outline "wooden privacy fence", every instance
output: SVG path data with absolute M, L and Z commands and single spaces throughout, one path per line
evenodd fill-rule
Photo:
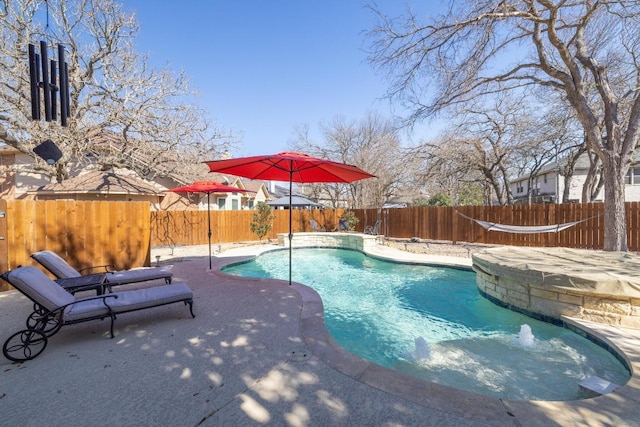
M 121 269 L 150 264 L 150 248 L 154 246 L 207 244 L 208 240 L 207 211 L 171 211 L 151 212 L 148 202 L 75 201 L 71 200 L 49 201 L 0 201 L 0 243 L 0 272 L 22 265 L 33 264 L 30 253 L 46 249 L 57 252 L 77 268 L 109 264 Z M 389 237 L 402 238 L 418 237 L 420 239 L 504 245 L 549 247 L 556 246 L 591 249 L 603 249 L 604 204 L 586 204 L 448 207 L 413 207 L 383 210 L 379 209 L 353 210 L 359 221 L 356 230 L 362 232 L 367 225 L 374 225 L 378 218 L 383 222 L 379 233 Z M 257 236 L 249 229 L 255 211 L 211 211 L 212 244 L 255 240 Z M 587 220 L 558 233 L 519 234 L 488 231 L 472 221 L 457 214 L 458 212 L 475 219 L 510 225 L 545 225 Z M 293 210 L 292 215 L 293 232 L 311 231 L 310 220 L 314 219 L 328 231 L 336 230 L 343 210 Z M 640 251 L 640 202 L 630 202 L 626 204 L 628 241 L 629 251 Z M 264 238 L 275 239 L 278 233 L 288 233 L 289 211 L 276 209 L 272 230 Z M 0 283 L 0 289 L 8 288 Z
M 49 201 L 8 201 L 0 199 L 0 211 L 4 211 L 4 217 L 0 216 L 0 271 L 4 272 L 19 265 L 38 265 L 29 257 L 32 253 L 41 250 L 51 250 L 56 252 L 78 269 L 92 266 L 109 264 L 121 269 L 150 264 L 150 208 L 148 202 L 76 201 L 71 200 Z M 5 283 L 0 283 L 0 290 L 8 289 Z
M 604 203 L 590 203 L 588 204 L 562 204 L 490 206 L 436 207 L 414 207 L 383 210 L 370 209 L 354 211 L 362 223 L 373 225 L 378 218 L 382 220 L 381 234 L 391 237 L 402 238 L 417 237 L 423 239 L 503 245 L 549 247 L 565 247 L 589 249 L 602 249 L 604 240 Z M 458 214 L 458 212 L 474 219 L 509 225 L 532 226 L 558 224 L 586 220 L 557 233 L 545 233 L 523 234 L 488 231 L 476 223 Z M 640 202 L 627 202 L 626 207 L 628 245 L 630 251 L 640 251 Z
M 156 211 L 151 213 L 151 246 L 194 245 L 208 243 L 207 211 Z M 212 244 L 258 240 L 257 235 L 251 231 L 250 226 L 256 211 L 246 211 L 211 211 L 211 218 Z M 329 231 L 337 230 L 339 218 L 344 211 L 340 209 L 336 210 L 292 210 L 292 231 L 297 232 L 311 231 L 310 220 L 314 219 L 318 222 L 319 226 Z M 263 239 L 276 239 L 278 233 L 287 233 L 289 229 L 289 210 L 273 210 L 275 217 L 271 230 Z

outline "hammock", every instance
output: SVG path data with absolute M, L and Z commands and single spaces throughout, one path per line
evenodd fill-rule
M 593 217 L 577 221 L 559 224 L 536 226 L 527 226 L 507 225 L 474 219 L 457 211 L 456 212 L 461 216 L 475 222 L 489 231 L 497 231 L 501 232 L 525 234 L 559 232 L 575 225 L 589 220 L 596 217 Z

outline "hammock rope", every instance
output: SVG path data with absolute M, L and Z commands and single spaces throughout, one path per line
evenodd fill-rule
M 536 226 L 523 226 L 502 224 L 475 219 L 456 211 L 456 213 L 465 218 L 475 222 L 484 228 L 489 231 L 495 231 L 520 234 L 549 233 L 556 233 L 586 221 L 596 218 L 600 215 L 577 221 L 559 224 Z

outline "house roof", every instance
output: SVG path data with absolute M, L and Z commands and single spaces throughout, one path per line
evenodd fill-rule
M 296 195 L 292 195 L 290 200 L 289 196 L 285 196 L 272 201 L 267 202 L 268 205 L 273 206 L 281 206 L 288 207 L 291 201 L 291 206 L 296 207 L 322 207 L 324 206 L 301 196 Z
M 271 194 L 274 198 L 278 198 L 283 197 L 288 195 L 290 191 L 288 187 L 281 186 L 275 183 L 273 191 L 274 190 Z M 271 189 L 267 186 L 270 192 Z
M 265 196 L 268 200 L 273 200 L 284 196 L 289 194 L 288 186 L 287 188 L 277 185 L 274 181 L 256 180 L 252 180 L 244 178 L 240 178 L 243 183 L 245 188 L 252 191 L 256 192 L 264 192 Z
M 245 189 L 255 192 L 259 191 L 262 187 L 263 183 L 254 181 L 246 180 L 240 180 Z
M 66 180 L 61 183 L 56 183 L 43 186 L 37 189 L 35 193 L 42 194 L 79 194 L 83 193 L 104 194 L 154 195 L 162 197 L 164 194 L 153 186 L 141 179 L 138 175 L 131 171 L 126 169 L 111 169 L 113 170 L 103 171 L 97 170 L 84 173 L 80 175 Z
M 0 143 L 0 154 L 18 154 L 23 152 L 12 146 L 2 143 Z

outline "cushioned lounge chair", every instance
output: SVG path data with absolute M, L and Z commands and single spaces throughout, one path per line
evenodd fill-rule
M 104 269 L 104 272 L 94 274 L 105 275 L 106 287 L 110 289 L 113 285 L 114 286 L 147 281 L 157 279 L 164 279 L 166 283 L 171 283 L 172 277 L 172 272 L 170 268 L 165 266 L 159 267 L 145 267 L 119 271 L 112 271 L 108 269 L 112 266 L 107 265 L 90 267 L 82 270 L 76 270 L 62 258 L 54 252 L 50 251 L 39 251 L 30 256 L 59 279 L 65 279 L 81 277 L 85 271 L 96 269 Z
M 189 305 L 191 316 L 195 317 L 193 310 L 193 292 L 186 283 L 164 284 L 147 288 L 106 294 L 77 299 L 58 285 L 38 268 L 26 265 L 4 273 L 0 277 L 6 281 L 27 297 L 34 302 L 34 310 L 28 317 L 26 323 L 27 328 L 12 335 L 4 342 L 3 353 L 9 360 L 20 362 L 34 358 L 44 351 L 49 338 L 60 330 L 63 326 L 98 319 L 110 318 L 110 337 L 114 337 L 113 324 L 118 314 L 179 302 Z

